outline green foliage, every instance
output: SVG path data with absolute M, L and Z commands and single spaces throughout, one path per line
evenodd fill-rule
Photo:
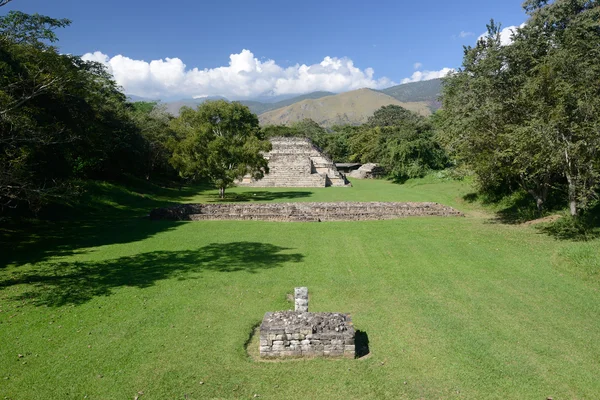
M 445 153 L 436 140 L 431 122 L 428 120 L 400 107 L 392 106 L 381 107 L 359 131 L 348 139 L 348 145 L 350 152 L 350 160 L 365 163 L 379 163 L 388 173 L 390 178 L 401 183 L 407 179 L 421 177 L 433 170 L 439 170 L 447 167 L 447 159 Z
M 221 198 L 223 198 L 225 189 L 233 184 L 235 180 L 249 174 L 255 179 L 261 179 L 268 170 L 268 164 L 262 153 L 270 150 L 271 146 L 269 141 L 265 139 L 260 130 L 257 117 L 246 107 L 237 102 L 229 103 L 223 100 L 206 102 L 202 104 L 195 110 L 185 107 L 181 111 L 180 116 L 171 122 L 171 126 L 180 140 L 175 147 L 172 159 L 172 163 L 182 177 L 193 181 L 197 181 L 203 178 L 207 178 L 220 189 Z
M 462 70 L 444 81 L 444 108 L 439 119 L 440 138 L 458 161 L 467 163 L 476 173 L 482 190 L 509 193 L 519 187 L 532 195 L 541 211 L 553 188 L 564 188 L 572 216 L 586 209 L 597 195 L 600 179 L 600 86 L 589 84 L 600 80 L 600 33 L 597 22 L 600 17 L 600 7 L 597 1 L 583 1 L 558 0 L 551 3 L 543 1 L 527 1 L 524 6 L 531 17 L 526 25 L 515 33 L 512 45 L 502 46 L 500 42 L 500 27 L 493 22 L 488 26 L 489 37 L 480 40 L 474 48 L 466 47 Z
M 131 105 L 132 109 L 132 118 L 144 140 L 143 157 L 141 157 L 143 169 L 143 174 L 148 181 L 155 174 L 171 177 L 174 176 L 174 171 L 170 163 L 174 147 L 177 139 L 174 132 L 170 127 L 171 115 L 166 111 L 165 107 L 154 102 L 136 102 Z
M 416 121 L 423 118 L 417 114 L 396 105 L 390 105 L 388 106 L 384 106 L 379 109 L 370 117 L 365 125 L 372 127 L 383 127 L 405 125 L 410 122 Z
M 0 215 L 14 208 L 38 210 L 50 202 L 63 202 L 80 193 L 80 180 L 90 178 L 119 179 L 124 173 L 149 179 L 151 175 L 174 176 L 169 162 L 175 137 L 169 126 L 170 117 L 163 108 L 152 102 L 129 104 L 104 66 L 72 56 L 61 54 L 50 44 L 58 40 L 53 30 L 69 25 L 68 20 L 11 12 L 0 20 Z
M 53 43 L 59 40 L 54 31 L 55 29 L 65 27 L 70 25 L 71 21 L 67 19 L 56 19 L 37 14 L 30 15 L 17 11 L 11 11 L 5 16 L 0 18 L 0 42 L 5 43 L 27 44 L 39 48 L 48 47 L 41 41 L 47 41 Z

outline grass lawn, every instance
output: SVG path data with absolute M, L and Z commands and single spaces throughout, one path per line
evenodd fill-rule
M 1 229 L 0 282 L 0 399 L 172 399 L 247 398 L 406 399 L 600 399 L 600 241 L 579 243 L 556 240 L 539 232 L 533 226 L 499 224 L 484 209 L 460 200 L 469 190 L 468 184 L 427 178 L 398 185 L 383 181 L 355 181 L 354 188 L 300 189 L 230 189 L 229 201 L 436 201 L 465 211 L 467 218 L 415 218 L 385 221 L 298 223 L 215 221 L 193 222 L 150 221 L 142 218 L 152 208 L 176 202 L 216 201 L 215 190 L 163 190 L 141 185 L 132 190 L 108 184 L 95 185 L 85 207 L 70 212 L 71 220 Z M 310 311 L 351 312 L 355 327 L 368 335 L 370 355 L 361 359 L 255 362 L 243 347 L 265 312 L 292 308 L 285 295 L 299 285 L 308 286 L 311 296 Z

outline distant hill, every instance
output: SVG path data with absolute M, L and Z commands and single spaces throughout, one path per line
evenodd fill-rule
M 381 92 L 403 102 L 427 102 L 433 112 L 441 107 L 439 100 L 442 87 L 442 79 L 434 79 L 432 80 L 409 83 L 391 87 L 380 91 Z
M 152 99 L 148 98 L 134 95 L 127 95 L 127 100 L 131 102 L 157 102 L 160 100 Z
M 186 106 L 191 108 L 195 108 L 199 105 L 207 101 L 212 100 L 229 100 L 224 97 L 220 96 L 209 96 L 211 97 L 206 97 L 194 99 L 184 99 L 177 101 L 163 103 L 166 107 L 166 111 L 175 116 L 179 116 L 179 111 L 181 107 Z
M 241 101 L 241 103 L 249 107 L 252 112 L 258 115 L 262 114 L 266 112 L 288 106 L 301 101 L 308 99 L 318 99 L 326 96 L 335 95 L 331 92 L 321 91 L 314 92 L 279 101 L 271 103 L 250 100 L 246 101 Z
M 288 125 L 306 118 L 312 119 L 324 127 L 329 127 L 339 124 L 359 125 L 365 123 L 370 116 L 378 109 L 386 105 L 397 105 L 425 116 L 431 115 L 431 111 L 427 102 L 402 102 L 381 92 L 368 89 L 360 89 L 353 91 L 324 97 L 317 99 L 308 99 L 259 115 L 260 125 Z

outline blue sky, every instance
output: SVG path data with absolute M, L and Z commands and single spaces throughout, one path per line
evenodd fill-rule
M 61 51 L 105 63 L 127 93 L 156 98 L 178 98 L 223 95 L 230 98 L 248 98 L 266 94 L 283 95 L 320 90 L 339 92 L 364 87 L 382 88 L 411 80 L 420 80 L 442 75 L 449 69 L 461 67 L 462 45 L 473 45 L 491 17 L 506 27 L 521 25 L 526 19 L 519 0 L 433 0 L 417 2 L 396 1 L 312 0 L 290 2 L 270 1 L 126 0 L 85 1 L 79 0 L 14 0 L 0 10 L 1 14 L 14 10 L 72 19 L 73 25 L 59 32 Z

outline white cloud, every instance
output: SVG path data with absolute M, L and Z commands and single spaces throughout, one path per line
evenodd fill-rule
M 414 72 L 410 78 L 406 78 L 401 81 L 402 84 L 435 79 L 442 78 L 455 71 L 455 69 L 451 68 L 444 68 L 438 71 L 418 71 Z
M 117 55 L 111 58 L 107 55 L 100 52 L 88 53 L 83 56 L 84 60 L 96 61 L 105 65 L 126 93 L 152 98 L 222 96 L 232 99 L 249 98 L 267 94 L 277 95 L 305 93 L 318 90 L 337 92 L 352 90 L 366 87 L 378 89 L 393 86 L 394 82 L 385 77 L 376 79 L 373 68 L 361 69 L 355 66 L 352 60 L 347 58 L 325 57 L 321 63 L 312 65 L 298 64 L 288 67 L 281 67 L 272 60 L 262 61 L 256 58 L 252 52 L 244 49 L 238 54 L 230 54 L 229 65 L 210 69 L 189 68 L 178 58 L 169 58 L 149 62 L 131 59 L 122 55 Z
M 413 66 L 415 70 L 417 70 L 423 67 L 423 64 L 419 62 L 418 62 L 413 65 Z
M 500 33 L 500 37 L 501 45 L 503 46 L 510 45 L 512 42 L 512 37 L 515 32 L 516 34 L 516 30 L 525 26 L 525 22 L 519 26 L 511 26 L 503 28 Z M 478 41 L 483 38 L 486 38 L 488 35 L 487 31 L 478 37 Z
M 461 31 L 459 35 L 460 38 L 465 38 L 471 36 L 472 36 L 475 34 L 472 32 Z

